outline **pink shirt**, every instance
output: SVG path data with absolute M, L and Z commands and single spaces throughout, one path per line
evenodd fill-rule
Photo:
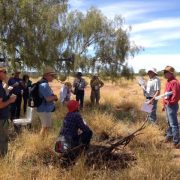
M 172 91 L 173 93 L 173 94 L 163 99 L 163 104 L 166 105 L 173 105 L 177 103 L 178 103 L 178 102 L 180 99 L 180 84 L 176 78 L 174 78 L 172 79 L 168 81 L 167 81 L 165 89 L 165 92 L 169 92 Z

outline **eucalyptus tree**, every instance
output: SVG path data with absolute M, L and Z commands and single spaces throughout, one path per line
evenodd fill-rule
M 63 42 L 65 38 L 62 31 L 59 27 L 59 14 L 64 14 L 67 10 L 67 2 L 63 0 L 0 0 L 0 43 L 1 55 L 6 56 L 6 58 L 10 59 L 13 66 L 17 66 L 16 65 L 15 61 L 19 60 L 22 64 L 28 66 L 28 67 L 39 68 L 44 64 L 54 64 L 54 60 L 59 57 L 59 53 L 57 47 L 59 44 Z
M 105 72 L 110 75 L 115 76 L 121 72 L 123 66 L 126 66 L 126 63 L 129 56 L 134 56 L 140 49 L 130 42 L 129 37 L 129 28 L 124 28 L 124 20 L 119 15 L 112 20 L 104 16 L 101 11 L 95 8 L 90 8 L 87 12 L 83 13 L 77 10 L 69 12 L 67 0 L 0 0 L 0 55 L 10 59 L 12 66 L 16 66 L 15 61 L 19 61 L 23 67 L 35 68 L 40 69 L 44 65 L 51 65 L 61 72 L 69 73 L 80 69 L 86 72 L 91 72 L 95 71 L 100 72 Z
M 129 56 L 134 56 L 141 49 L 130 41 L 129 35 L 130 29 L 129 27 L 127 28 L 124 27 L 124 20 L 121 16 L 116 16 L 113 20 L 109 19 L 103 15 L 101 11 L 95 8 L 90 8 L 85 14 L 76 10 L 67 14 L 66 18 L 63 20 L 65 36 L 68 37 L 66 43 L 61 45 L 61 50 L 63 49 L 66 57 L 70 54 L 75 54 L 75 61 L 69 66 L 72 70 L 76 70 L 82 67 L 85 69 L 90 69 L 91 71 L 106 72 L 107 75 L 117 76 L 122 70 L 124 66 L 126 67 L 127 60 Z M 89 65 L 89 68 L 85 67 Z

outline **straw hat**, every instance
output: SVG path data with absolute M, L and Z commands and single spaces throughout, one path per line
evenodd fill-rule
M 169 72 L 173 74 L 174 74 L 175 70 L 172 66 L 166 66 L 164 70 L 162 71 L 167 72 Z
M 43 75 L 49 74 L 56 75 L 56 74 L 53 68 L 51 67 L 46 67 L 43 71 Z

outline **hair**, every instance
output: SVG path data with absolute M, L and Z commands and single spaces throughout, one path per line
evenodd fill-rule
M 72 84 L 69 82 L 66 82 L 63 84 L 69 87 L 72 87 Z
M 24 80 L 29 79 L 29 75 L 25 74 L 24 76 L 23 74 L 23 81 L 26 81 Z
M 82 75 L 82 73 L 81 72 L 77 72 L 76 76 L 79 77 L 83 76 Z

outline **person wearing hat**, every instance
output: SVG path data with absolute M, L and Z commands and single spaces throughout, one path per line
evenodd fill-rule
M 19 70 L 15 70 L 14 73 L 14 77 L 11 77 L 8 82 L 8 86 L 10 86 L 14 88 L 9 92 L 10 96 L 11 94 L 15 94 L 17 96 L 16 100 L 12 105 L 11 103 L 10 112 L 10 117 L 11 121 L 14 119 L 18 119 L 20 118 L 21 106 L 22 98 L 23 84 L 22 84 L 23 82 L 21 78 L 20 77 L 21 72 Z
M 85 145 L 85 147 L 89 147 L 88 146 L 92 137 L 92 132 L 91 130 L 85 122 L 84 122 L 82 117 L 79 112 L 79 102 L 74 100 L 70 100 L 67 104 L 68 113 L 67 114 L 64 119 L 62 127 L 60 131 L 61 142 L 62 148 L 62 152 L 63 152 L 70 149 L 80 145 Z
M 42 102 L 37 108 L 38 115 L 41 121 L 42 128 L 41 129 L 40 134 L 43 137 L 48 134 L 49 129 L 52 128 L 52 123 L 51 112 L 54 112 L 55 108 L 54 101 L 57 101 L 58 99 L 56 95 L 55 96 L 52 90 L 49 85 L 49 82 L 51 82 L 56 78 L 56 74 L 52 68 L 50 67 L 49 67 L 44 70 L 42 79 L 40 80 L 41 82 L 39 85 L 39 96 L 43 99 Z
M 14 95 L 8 96 L 6 93 L 5 89 L 3 87 L 3 81 L 5 81 L 7 77 L 6 76 L 6 68 L 4 66 L 0 65 L 0 157 L 5 156 L 7 154 L 8 148 L 8 124 L 9 112 L 9 108 L 10 104 L 15 102 L 16 98 L 16 96 Z
M 76 101 L 80 102 L 80 107 L 82 110 L 84 102 L 84 96 L 85 88 L 87 85 L 87 81 L 86 83 L 85 79 L 82 78 L 82 73 L 80 72 L 79 71 L 76 75 L 76 77 L 73 83 L 74 91 L 75 96 L 76 94 Z
M 155 100 L 155 97 L 159 95 L 160 95 L 160 90 L 161 86 L 160 84 L 160 80 L 157 76 L 157 72 L 155 68 L 151 68 L 153 69 L 149 69 L 147 73 L 149 77 L 149 81 L 148 79 L 145 91 L 145 95 L 147 100 L 148 100 L 148 104 L 152 104 L 153 105 L 152 112 L 150 113 L 148 118 L 150 122 L 156 122 L 156 118 L 157 104 L 157 100 Z
M 173 143 L 175 147 L 179 147 L 180 142 L 179 131 L 179 126 L 178 121 L 177 114 L 179 107 L 178 103 L 180 99 L 180 84 L 177 79 L 176 79 L 174 74 L 175 72 L 174 68 L 170 66 L 166 66 L 164 70 L 163 69 L 164 75 L 164 76 L 167 80 L 165 87 L 165 93 L 170 92 L 172 92 L 172 95 L 166 96 L 163 100 L 163 112 L 165 109 L 166 113 L 166 118 L 168 123 L 168 127 L 167 131 L 166 138 L 165 142 L 169 142 L 173 141 Z
M 98 75 L 94 75 L 91 80 L 90 82 L 91 90 L 91 96 L 90 94 L 91 103 L 94 105 L 96 101 L 97 106 L 99 104 L 100 96 L 100 88 L 104 86 L 104 83 L 99 79 Z

